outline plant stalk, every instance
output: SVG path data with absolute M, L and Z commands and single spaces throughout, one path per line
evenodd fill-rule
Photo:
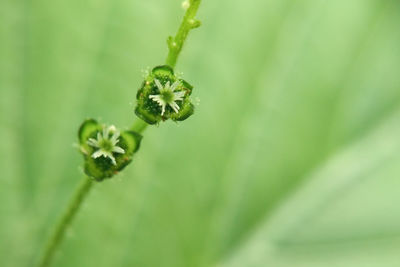
M 49 266 L 59 245 L 60 245 L 65 235 L 66 230 L 70 225 L 81 205 L 91 188 L 94 182 L 91 178 L 85 177 L 81 182 L 81 183 L 76 190 L 74 195 L 60 219 L 52 235 L 48 241 L 46 248 L 39 263 L 39 267 L 45 267 Z
M 169 52 L 165 63 L 173 68 L 175 68 L 178 57 L 183 47 L 185 41 L 188 35 L 189 31 L 200 26 L 200 21 L 196 20 L 195 17 L 200 4 L 201 0 L 189 0 L 189 6 L 185 14 L 181 24 L 175 37 L 169 37 L 168 42 Z
M 139 118 L 136 118 L 136 119 L 133 124 L 131 128 L 131 130 L 137 132 L 137 133 L 141 133 L 146 129 L 149 124 L 146 123 L 146 122 Z

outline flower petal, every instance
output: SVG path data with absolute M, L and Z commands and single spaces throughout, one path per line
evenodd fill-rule
M 170 89 L 174 92 L 177 87 L 180 83 L 178 80 L 176 81 L 172 84 L 172 85 Z
M 165 111 L 166 106 L 164 103 L 162 106 L 162 110 L 161 115 L 163 115 Z
M 149 98 L 153 100 L 154 101 L 161 100 L 161 99 L 160 95 L 149 95 Z
M 166 85 L 165 83 L 164 89 L 169 89 L 170 87 L 170 81 L 167 81 Z
M 105 156 L 103 151 L 102 150 L 98 150 L 92 154 L 92 158 L 96 158 L 95 159 L 99 157 L 104 155 Z
M 112 150 L 112 152 L 123 154 L 125 153 L 125 150 L 118 146 L 115 146 Z
M 120 132 L 118 131 L 116 131 L 110 140 L 111 140 L 112 144 L 115 146 L 118 142 L 119 140 L 118 139 L 120 135 Z
M 110 127 L 104 127 L 103 130 L 103 137 L 104 139 L 108 139 L 109 137 L 109 135 Z
M 114 157 L 111 153 L 107 152 L 105 154 L 106 158 L 107 156 L 110 160 L 111 159 L 113 165 L 116 165 L 116 161 Z
M 184 96 L 185 96 L 185 92 L 183 91 L 177 91 L 179 92 L 174 92 L 174 101 L 182 101 Z
M 103 138 L 100 132 L 98 132 L 97 135 L 97 141 L 99 142 L 103 140 Z
M 90 138 L 89 138 L 87 142 L 87 144 L 91 146 L 96 147 L 98 148 L 99 146 L 98 141 L 96 139 Z
M 158 105 L 162 107 L 166 105 L 166 102 L 162 99 L 161 99 L 160 95 L 151 95 L 148 97 L 154 101 L 154 102 L 158 103 Z
M 156 86 L 158 87 L 159 91 L 163 90 L 163 86 L 162 85 L 158 79 L 155 79 Z
M 169 103 L 169 105 L 177 114 L 180 108 L 177 104 L 176 102 L 171 102 L 173 103 Z

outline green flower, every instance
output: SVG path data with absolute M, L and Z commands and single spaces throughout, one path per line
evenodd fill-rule
M 81 126 L 78 134 L 80 146 L 80 150 L 84 157 L 84 170 L 87 175 L 101 182 L 104 178 L 109 178 L 116 174 L 128 165 L 132 160 L 134 153 L 138 150 L 142 137 L 140 134 L 132 131 L 126 131 L 120 132 L 113 125 L 109 126 L 99 124 L 95 119 L 87 119 Z
M 170 66 L 164 65 L 155 67 L 145 79 L 137 94 L 137 106 L 135 112 L 140 118 L 150 124 L 155 124 L 170 119 L 176 121 L 180 121 L 184 120 L 193 114 L 194 110 L 194 106 L 191 102 L 190 97 L 193 87 L 188 83 L 185 80 L 177 78 L 173 70 Z
M 180 81 L 175 81 L 173 85 L 171 87 L 170 85 L 170 81 L 166 81 L 168 82 L 163 86 L 158 79 L 154 79 L 155 83 L 159 91 L 159 94 L 155 95 L 149 95 L 149 98 L 156 102 L 160 105 L 162 109 L 161 114 L 162 117 L 165 112 L 165 109 L 168 104 L 177 114 L 180 108 L 176 101 L 182 101 L 184 96 L 185 96 L 185 92 L 183 91 L 179 91 L 175 92 L 175 91 L 180 83 Z
M 113 165 L 116 165 L 116 161 L 113 155 L 113 153 L 125 154 L 125 150 L 120 147 L 115 145 L 119 142 L 120 133 L 116 130 L 114 125 L 103 128 L 103 135 L 99 131 L 97 134 L 97 139 L 89 138 L 87 142 L 89 145 L 97 149 L 91 156 L 95 159 L 102 156 L 110 159 Z M 110 132 L 114 133 L 110 139 Z

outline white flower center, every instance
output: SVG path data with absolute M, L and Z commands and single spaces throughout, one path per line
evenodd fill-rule
M 116 161 L 113 153 L 125 154 L 125 150 L 118 146 L 117 145 L 119 139 L 120 133 L 116 130 L 114 126 L 107 127 L 109 128 L 104 127 L 102 135 L 99 131 L 97 134 L 97 139 L 91 138 L 87 141 L 88 145 L 98 149 L 90 156 L 95 159 L 102 156 L 110 159 L 113 165 L 116 165 Z M 114 131 L 114 133 L 110 139 L 110 131 Z
M 154 102 L 158 103 L 159 107 L 160 105 L 162 110 L 160 115 L 164 115 L 165 111 L 167 105 L 171 107 L 176 113 L 178 113 L 180 108 L 176 101 L 183 101 L 183 96 L 184 98 L 185 92 L 183 91 L 175 91 L 180 83 L 179 81 L 175 81 L 171 86 L 169 81 L 163 86 L 159 80 L 155 78 L 155 83 L 160 93 L 161 94 L 155 95 L 151 95 L 148 97 L 154 101 Z

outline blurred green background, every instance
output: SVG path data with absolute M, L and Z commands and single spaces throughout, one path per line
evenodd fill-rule
M 72 226 L 54 261 L 54 266 L 225 267 L 332 267 L 379 267 L 400 266 L 400 6 L 397 0 L 255 0 L 247 1 L 204 0 L 197 15 L 204 25 L 191 33 L 176 68 L 195 86 L 194 97 L 201 99 L 194 116 L 183 123 L 168 122 L 147 130 L 140 150 L 132 164 L 118 176 L 95 186 Z M 82 120 L 89 117 L 128 128 L 134 120 L 134 97 L 142 79 L 141 70 L 163 63 L 167 54 L 166 37 L 176 31 L 183 14 L 180 0 L 0 0 L 0 264 L 5 267 L 33 266 L 51 229 L 82 177 L 82 157 L 72 145 L 77 142 L 77 130 Z

